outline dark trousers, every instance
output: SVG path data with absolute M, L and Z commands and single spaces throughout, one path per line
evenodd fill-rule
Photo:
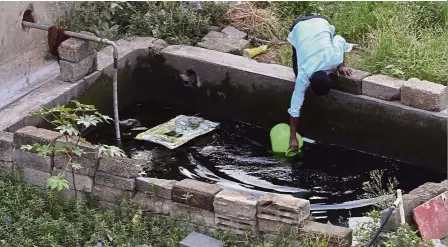
M 298 23 L 301 21 L 303 21 L 315 18 L 321 18 L 326 19 L 325 17 L 317 15 L 313 16 L 307 16 L 301 17 L 299 18 L 294 21 L 292 26 L 290 30 L 291 32 L 296 25 Z M 293 56 L 292 54 L 293 68 L 294 72 L 296 77 L 297 77 L 298 71 L 297 59 L 296 50 L 294 46 L 292 46 Z

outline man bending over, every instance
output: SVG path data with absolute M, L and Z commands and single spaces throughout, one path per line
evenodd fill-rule
M 300 110 L 302 106 L 306 89 L 310 86 L 312 90 L 316 95 L 323 96 L 329 93 L 331 86 L 330 74 L 351 75 L 351 71 L 344 66 L 344 53 L 351 51 L 354 45 L 346 42 L 344 38 L 338 35 L 334 36 L 335 27 L 329 24 L 327 20 L 321 16 L 307 16 L 297 19 L 293 24 L 287 40 L 292 44 L 293 54 L 293 69 L 296 76 L 295 86 L 289 110 L 291 131 L 290 134 L 290 149 L 294 151 L 298 150 L 298 141 L 296 135 L 296 131 L 297 121 L 300 115 Z

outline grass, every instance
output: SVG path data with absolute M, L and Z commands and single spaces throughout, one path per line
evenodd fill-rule
M 385 74 L 404 79 L 415 77 L 446 85 L 448 81 L 448 35 L 446 31 L 448 24 L 448 6 L 446 2 L 427 2 L 423 3 L 415 2 L 324 2 L 316 3 L 280 2 L 275 4 L 275 9 L 289 23 L 296 18 L 303 15 L 314 13 L 326 16 L 336 28 L 336 33 L 341 35 L 349 42 L 359 44 L 360 50 L 354 53 L 349 53 L 346 65 L 376 74 Z M 277 50 L 279 55 L 277 61 L 281 64 L 290 66 L 290 54 L 284 51 L 288 48 L 281 47 Z M 284 24 L 288 29 L 291 24 L 286 23 Z
M 165 217 L 145 214 L 141 217 L 136 217 L 140 211 L 131 204 L 124 202 L 125 209 L 116 214 L 111 211 L 101 211 L 94 208 L 95 204 L 69 198 L 65 198 L 60 194 L 43 190 L 21 181 L 18 173 L 5 173 L 0 170 L 0 246 L 21 246 L 25 247 L 44 246 L 56 247 L 63 246 L 69 247 L 74 246 L 94 246 L 100 242 L 105 247 L 111 246 L 177 247 L 182 239 L 190 232 L 181 227 L 185 223 L 185 219 L 176 220 Z M 274 247 L 278 246 L 287 247 L 297 246 L 297 240 L 302 241 L 307 246 L 315 246 L 324 247 L 328 246 L 328 241 L 323 238 L 314 238 L 310 236 L 299 235 L 298 228 L 288 231 L 279 231 L 278 236 L 268 241 L 262 241 L 249 235 L 238 237 L 229 230 L 214 232 L 214 237 L 222 241 L 223 246 L 266 247 Z
M 373 74 L 385 74 L 404 79 L 415 77 L 446 85 L 448 81 L 448 31 L 448 3 L 444 2 L 296 2 L 253 2 L 240 4 L 230 7 L 227 3 L 202 2 L 202 9 L 197 10 L 191 3 L 187 4 L 186 12 L 179 2 L 82 2 L 58 24 L 75 31 L 90 31 L 99 36 L 115 40 L 125 36 L 152 36 L 164 39 L 171 44 L 184 44 L 195 45 L 207 32 L 208 25 L 222 26 L 229 23 L 242 30 L 248 32 L 250 36 L 269 41 L 275 44 L 269 48 L 269 52 L 256 60 L 278 63 L 287 66 L 291 66 L 291 48 L 289 44 L 278 45 L 281 42 L 285 42 L 292 22 L 300 16 L 318 14 L 326 16 L 336 28 L 336 33 L 341 35 L 348 41 L 359 45 L 360 50 L 348 54 L 346 61 L 348 66 L 367 71 Z

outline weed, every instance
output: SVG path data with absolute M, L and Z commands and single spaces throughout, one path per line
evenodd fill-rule
M 388 233 L 380 237 L 374 242 L 373 247 L 423 247 L 434 246 L 429 242 L 424 242 L 418 235 L 416 231 L 412 231 L 408 224 L 402 224 L 396 231 Z M 367 218 L 368 217 L 372 218 L 372 222 L 362 224 L 357 227 L 354 232 L 354 235 L 357 241 L 357 246 L 365 246 L 369 243 L 376 233 L 379 228 L 381 224 L 381 214 L 378 210 L 373 210 L 367 214 Z
M 83 30 L 95 33 L 97 36 L 115 40 L 125 36 L 151 36 L 164 39 L 169 43 L 174 44 L 194 44 L 201 38 L 206 31 L 208 26 L 213 25 L 220 25 L 225 23 L 225 15 L 228 5 L 224 3 L 206 2 L 202 3 L 202 9 L 195 9 L 191 4 L 187 2 L 184 9 L 179 2 L 115 2 L 84 2 L 78 7 L 71 12 L 67 14 L 65 19 L 60 21 L 60 25 L 67 26 L 70 30 L 79 31 Z
M 386 181 L 384 175 L 384 170 L 375 170 L 370 172 L 370 180 L 363 183 L 362 187 L 365 192 L 362 198 L 384 198 L 373 206 L 381 210 L 390 207 L 396 198 L 395 193 L 395 189 L 398 185 L 398 181 L 394 178 L 389 177 Z

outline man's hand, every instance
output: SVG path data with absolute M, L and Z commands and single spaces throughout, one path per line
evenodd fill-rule
M 344 64 L 341 64 L 337 69 L 337 75 L 350 76 L 352 74 L 352 70 L 344 66 Z
M 296 151 L 298 150 L 298 140 L 296 136 L 292 137 L 290 139 L 290 150 L 295 152 Z
M 348 68 L 344 66 L 340 66 L 337 71 L 338 75 L 350 76 L 352 73 L 351 69 Z

